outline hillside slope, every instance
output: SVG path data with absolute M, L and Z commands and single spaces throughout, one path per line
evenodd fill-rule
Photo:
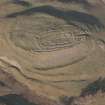
M 7 105 L 15 105 L 14 101 L 10 101 L 12 96 L 16 96 L 17 101 L 19 96 L 20 98 L 19 105 L 22 101 L 25 105 L 26 103 L 20 99 L 24 100 L 24 99 L 28 100 L 27 105 L 32 105 L 36 104 L 41 105 L 61 105 L 65 104 L 62 99 L 62 98 L 66 97 L 67 100 L 69 96 L 70 97 L 78 97 L 77 105 L 82 105 L 78 103 L 84 102 L 85 98 L 81 97 L 80 95 L 83 89 L 93 82 L 99 78 L 105 78 L 105 14 L 104 12 L 105 8 L 104 1 L 100 0 L 44 0 L 26 0 L 22 1 L 6 0 L 1 0 L 0 3 L 0 97 L 1 103 L 5 103 Z M 91 96 L 93 100 L 97 98 L 98 92 L 95 96 Z M 102 95 L 98 95 L 101 97 L 104 93 Z

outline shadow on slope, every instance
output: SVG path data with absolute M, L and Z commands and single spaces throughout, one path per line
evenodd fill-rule
M 85 88 L 82 90 L 81 96 L 91 95 L 95 95 L 98 91 L 105 92 L 105 77 L 104 79 L 100 78 L 99 79 L 90 84 Z
M 27 7 L 32 6 L 32 4 L 26 1 L 20 0 L 11 0 L 11 3 L 18 4 L 16 5 L 21 5 Z
M 44 6 L 43 6 L 31 8 L 20 12 L 18 12 L 11 14 L 7 15 L 6 18 L 14 18 L 18 16 L 22 16 L 27 15 L 27 16 L 37 13 L 42 13 L 50 15 L 55 17 L 58 18 L 65 20 L 68 24 L 77 26 L 78 27 L 82 29 L 84 29 L 85 26 L 87 29 L 87 26 L 90 30 L 96 28 L 103 29 L 104 27 L 104 26 L 100 21 L 99 19 L 93 16 L 86 13 L 81 12 L 77 11 L 63 11 L 54 7 L 50 6 L 46 6 L 48 5 Z
M 100 90 L 102 92 L 99 92 L 103 94 L 105 91 L 105 77 L 104 79 L 100 78 L 98 79 L 92 83 L 88 85 L 88 86 L 83 89 L 80 95 L 81 96 L 72 96 L 70 97 L 66 96 L 60 97 L 60 101 L 63 103 L 65 104 L 63 105 L 82 105 L 82 102 L 81 104 L 77 103 L 79 104 L 74 104 L 75 101 L 78 102 L 78 99 L 82 99 L 80 98 L 85 99 L 85 97 L 89 96 L 89 95 L 94 97 Z
M 4 105 L 4 104 L 7 105 L 37 105 L 29 102 L 25 99 L 18 95 L 12 94 L 8 94 L 10 95 L 0 96 L 0 103 L 2 103 Z
M 79 5 L 78 4 L 82 5 L 84 9 L 89 10 L 94 7 L 92 6 L 94 5 L 90 4 L 87 0 L 59 0 L 57 1 L 67 4 L 65 3 L 70 3 L 71 5 L 71 3 L 75 4 Z
M 59 2 L 68 3 L 77 3 L 86 5 L 90 6 L 91 4 L 86 0 L 58 0 Z

